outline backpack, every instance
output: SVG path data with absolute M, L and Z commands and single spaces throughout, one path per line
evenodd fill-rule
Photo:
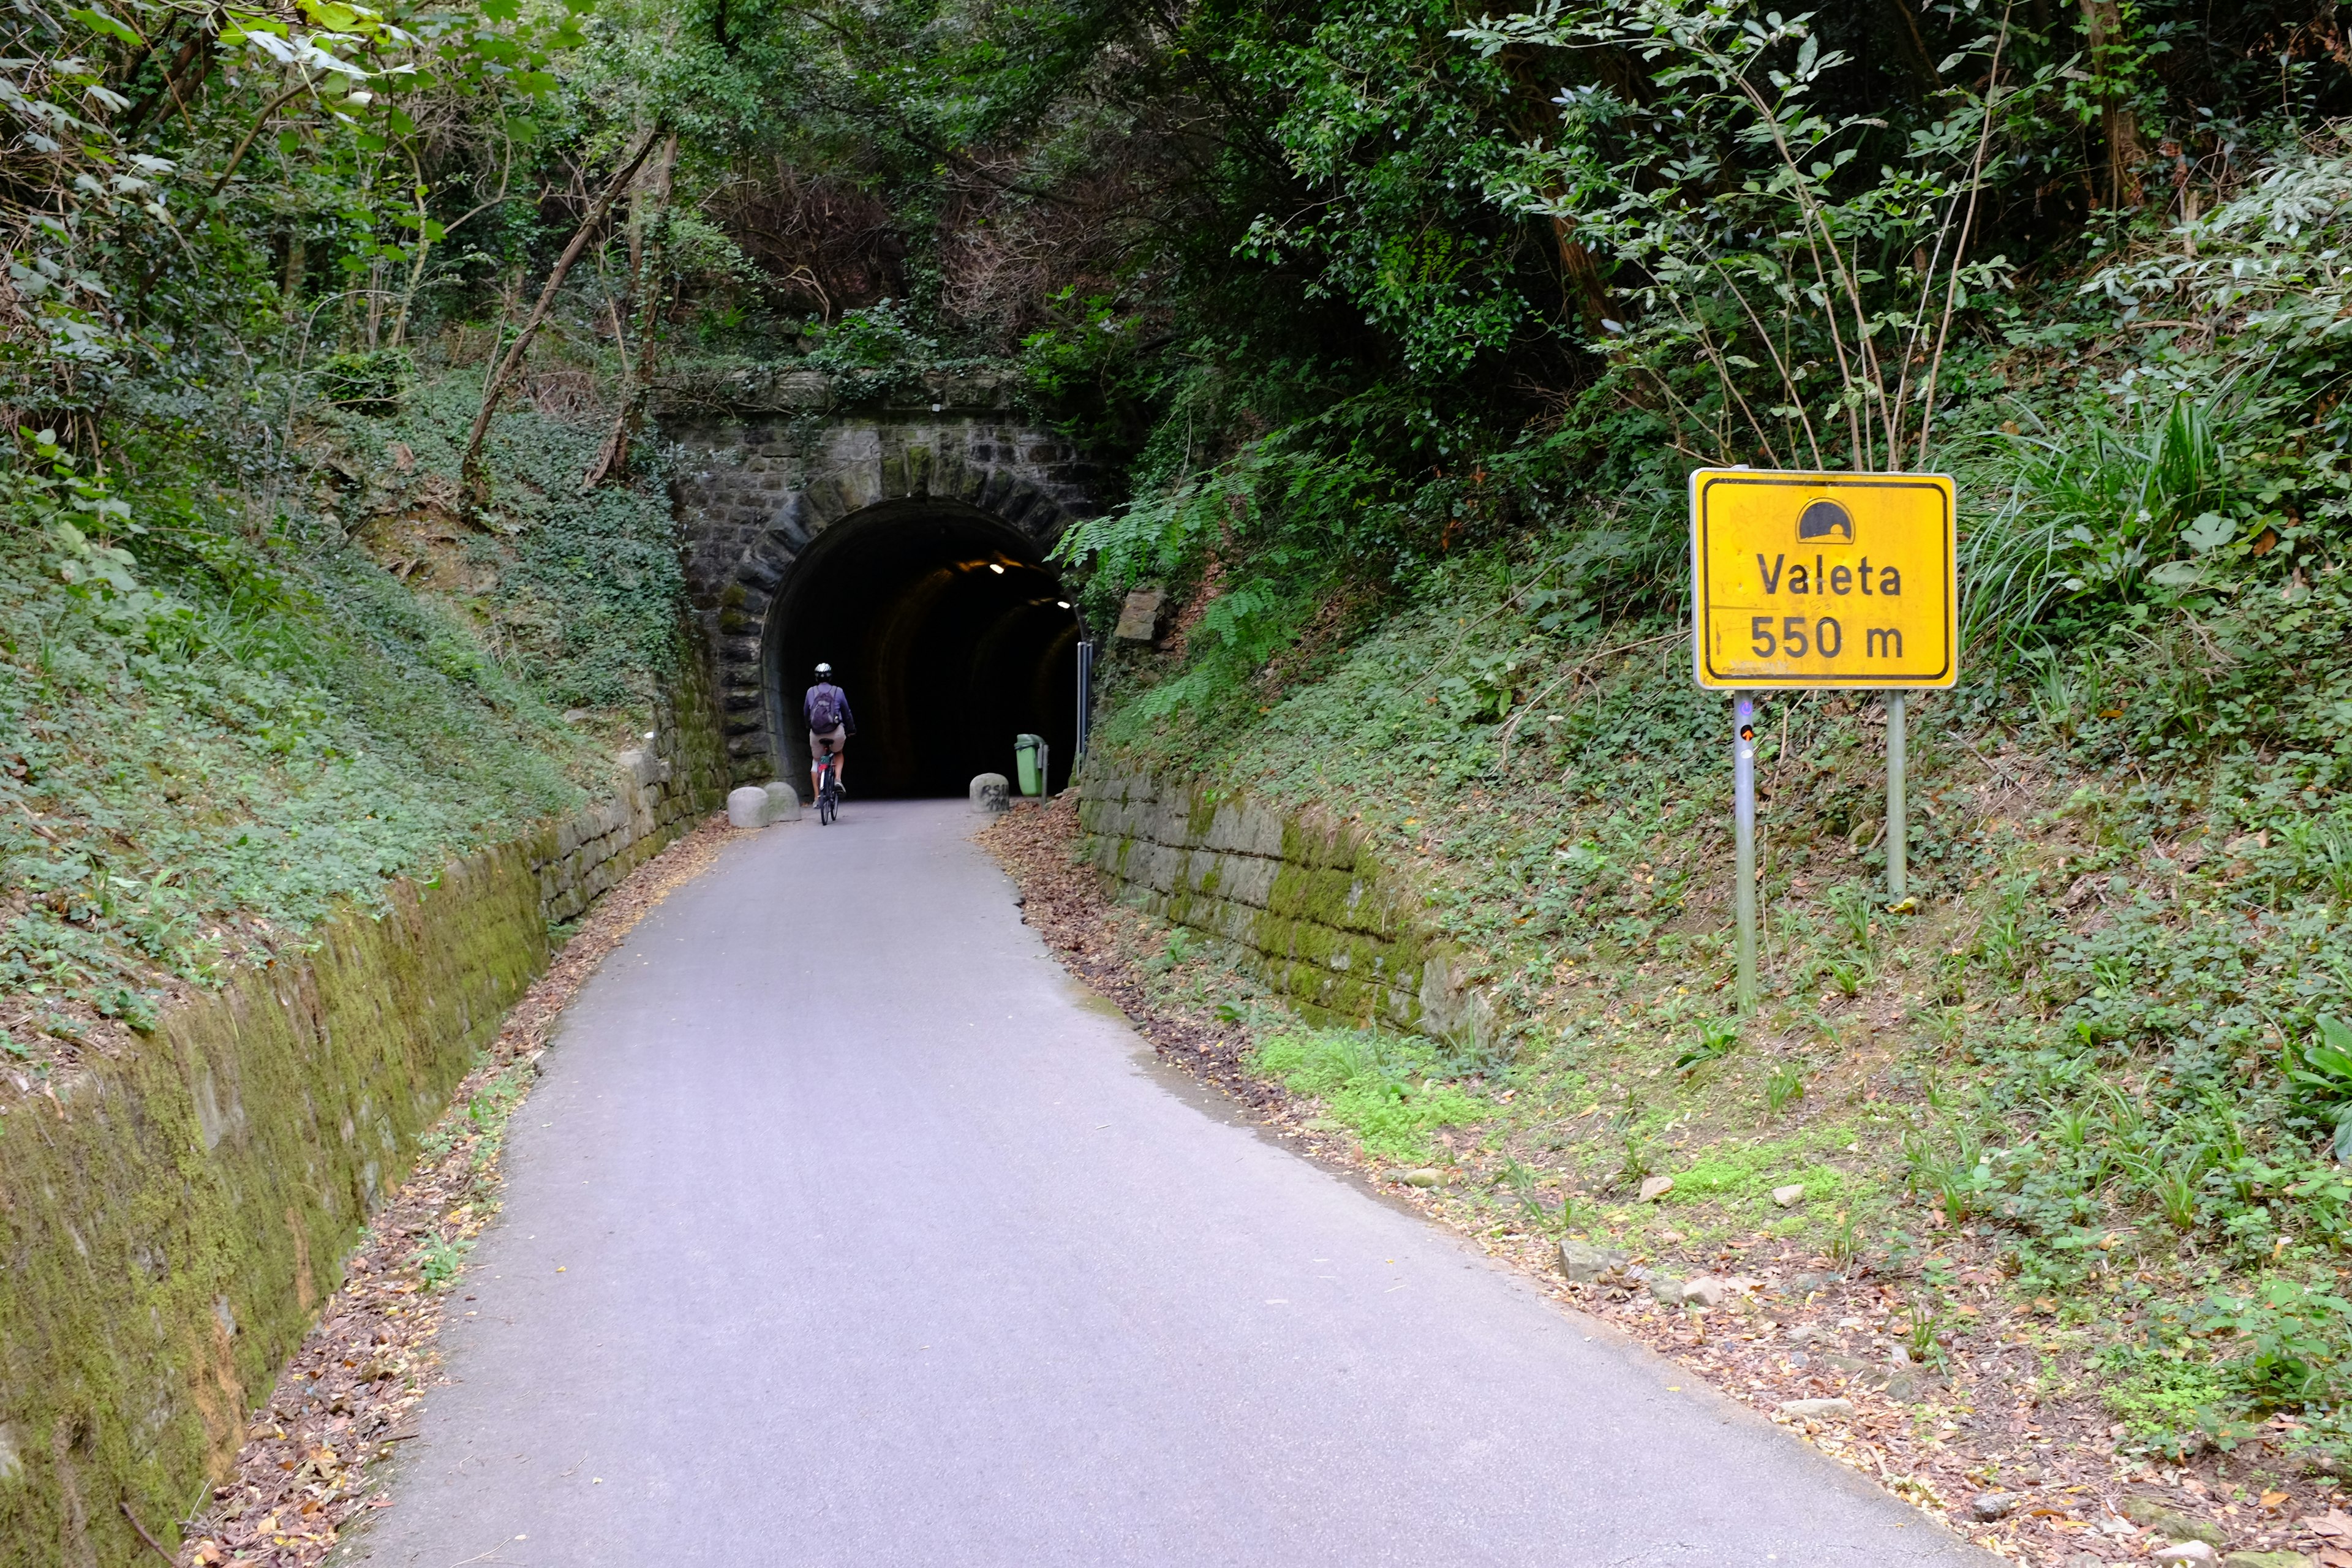
M 822 734 L 832 731 L 843 722 L 843 694 L 829 683 L 814 688 L 810 695 L 807 712 L 808 727 L 812 731 Z

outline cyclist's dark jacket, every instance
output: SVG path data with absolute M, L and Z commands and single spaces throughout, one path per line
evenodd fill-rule
M 845 735 L 854 735 L 857 729 L 845 692 L 827 682 L 820 682 L 807 689 L 803 700 L 803 718 L 811 728 L 815 728 L 811 718 L 818 693 L 830 690 L 836 697 L 842 718 L 842 726 Z

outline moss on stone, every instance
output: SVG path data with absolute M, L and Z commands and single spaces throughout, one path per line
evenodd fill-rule
M 1426 961 L 1443 946 L 1419 919 L 1419 901 L 1393 882 L 1351 829 L 1299 813 L 1277 817 L 1237 795 L 1164 786 L 1147 777 L 1105 766 L 1081 782 L 1080 824 L 1091 836 L 1087 856 L 1126 887 L 1128 898 L 1174 923 L 1203 931 L 1247 949 L 1261 977 L 1303 1013 L 1324 1021 L 1420 1028 L 1430 1013 L 1422 996 Z
M 1204 843 L 1213 826 L 1218 803 L 1215 794 L 1204 788 L 1196 788 L 1187 792 L 1185 803 L 1185 822 L 1189 843 Z
M 351 916 L 330 924 L 310 962 L 238 973 L 225 990 L 173 1009 L 143 1051 L 92 1063 L 61 1085 L 59 1114 L 29 1100 L 12 1109 L 0 1139 L 0 1253 L 9 1264 L 0 1300 L 0 1421 L 23 1466 L 0 1491 L 0 1564 L 133 1561 L 142 1550 L 118 1506 L 123 1501 L 159 1531 L 184 1514 L 205 1481 L 226 1474 L 242 1441 L 244 1414 L 299 1341 L 384 1183 L 405 1171 L 417 1137 L 548 955 L 548 934 L 528 856 L 510 846 L 449 867 L 430 889 L 401 883 L 383 917 Z
M 444 868 L 430 883 L 397 882 L 382 914 L 348 913 L 319 928 L 309 957 L 234 973 L 225 987 L 172 1008 L 138 1051 L 92 1060 L 54 1083 L 56 1097 L 20 1100 L 0 1113 L 0 1568 L 138 1563 L 144 1553 L 121 1505 L 167 1542 L 241 1447 L 246 1414 L 300 1342 L 383 1190 L 409 1169 L 416 1141 L 551 954 L 549 928 L 674 837 L 718 798 L 725 758 L 690 677 L 675 712 L 670 784 L 631 784 L 622 798 Z

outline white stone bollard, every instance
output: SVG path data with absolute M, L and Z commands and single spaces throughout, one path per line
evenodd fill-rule
M 1010 784 L 1005 775 L 992 773 L 985 773 L 973 777 L 969 787 L 971 809 L 977 814 L 993 815 L 1006 811 L 1009 804 Z
M 772 781 L 763 788 L 769 802 L 769 822 L 795 822 L 801 816 L 802 803 L 796 790 L 791 784 L 782 781 Z
M 728 797 L 728 813 L 730 826 L 737 828 L 759 828 L 769 825 L 771 805 L 767 791 L 758 786 L 746 785 L 732 790 Z

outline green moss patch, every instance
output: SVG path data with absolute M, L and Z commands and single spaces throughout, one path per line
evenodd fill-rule
M 1259 1045 L 1254 1064 L 1296 1093 L 1321 1100 L 1328 1116 L 1355 1132 L 1368 1154 L 1389 1161 L 1421 1161 L 1431 1156 L 1430 1134 L 1442 1128 L 1469 1126 L 1485 1117 L 1491 1108 L 1457 1087 L 1431 1076 L 1436 1069 L 1436 1053 L 1425 1043 L 1403 1037 L 1355 1029 L 1321 1029 L 1273 1034 Z

